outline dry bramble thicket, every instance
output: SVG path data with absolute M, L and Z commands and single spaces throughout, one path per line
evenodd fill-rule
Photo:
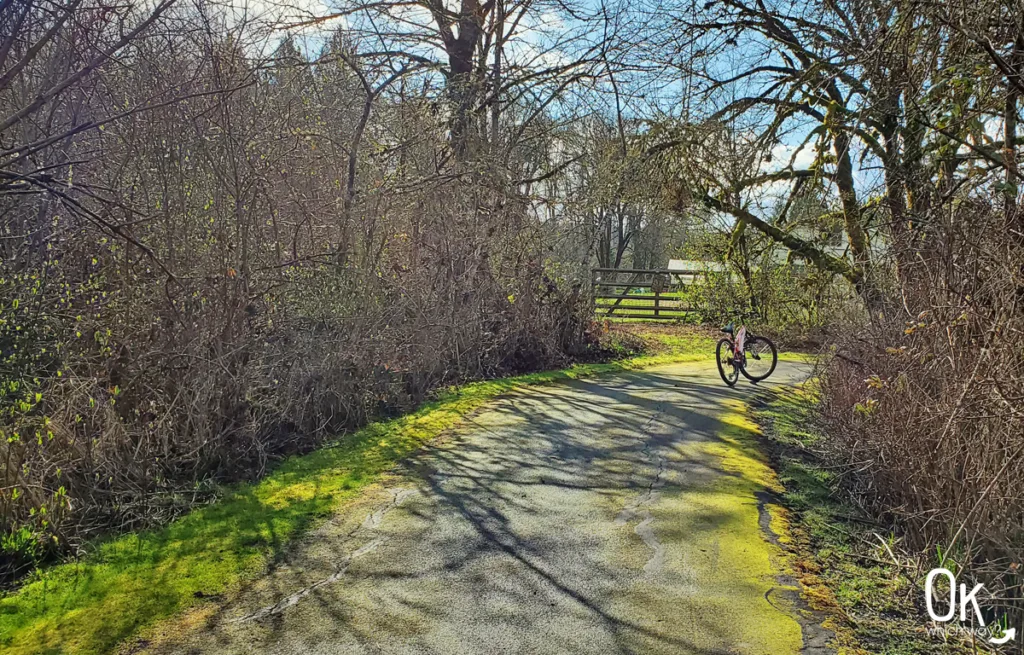
M 826 338 L 834 354 L 821 378 L 822 405 L 836 467 L 867 508 L 892 520 L 907 545 L 987 581 L 1002 603 L 1020 599 L 1024 544 L 1024 339 L 1024 213 L 1021 209 L 1020 100 L 1024 90 L 1024 4 L 1019 0 L 644 1 L 609 3 L 504 0 L 335 2 L 328 17 L 296 6 L 260 15 L 260 7 L 185 0 L 113 5 L 97 0 L 0 0 L 0 526 L 4 575 L 26 569 L 50 551 L 73 550 L 99 529 L 142 527 L 209 499 L 219 481 L 257 476 L 280 455 L 306 449 L 340 430 L 409 407 L 443 383 L 562 363 L 593 352 L 586 283 L 589 267 L 658 268 L 671 256 L 719 261 L 726 269 L 690 294 L 707 319 L 753 310 L 771 328 Z
M 527 120 L 514 123 L 520 134 L 489 133 L 490 108 L 474 99 L 456 136 L 426 61 L 412 54 L 381 54 L 344 32 L 328 32 L 316 50 L 301 50 L 272 26 L 210 2 L 113 5 L 95 1 L 4 0 L 0 22 L 0 409 L 0 577 L 16 575 L 55 550 L 72 551 L 97 530 L 142 528 L 210 499 L 218 482 L 257 477 L 275 460 L 373 418 L 408 410 L 440 386 L 467 379 L 553 366 L 590 353 L 585 292 L 551 272 L 529 186 L 548 164 L 530 151 L 530 141 L 544 134 Z M 498 80 L 514 90 L 523 71 L 512 70 Z M 474 68 L 452 85 L 482 85 Z M 486 60 L 478 42 L 468 44 L 471 64 Z M 534 71 L 535 93 L 555 74 Z M 502 110 L 521 111 L 512 99 Z

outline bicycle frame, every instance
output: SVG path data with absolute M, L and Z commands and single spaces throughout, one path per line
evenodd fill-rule
M 743 348 L 747 332 L 745 326 L 741 326 L 737 332 L 733 344 L 733 353 L 736 358 L 742 357 Z

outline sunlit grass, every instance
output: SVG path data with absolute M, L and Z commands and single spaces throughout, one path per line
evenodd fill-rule
M 635 298 L 627 296 L 622 298 L 595 298 L 595 306 L 602 311 L 602 317 L 623 322 L 648 320 L 644 318 L 616 318 L 616 313 L 622 314 L 639 311 L 654 318 L 655 300 L 647 298 Z M 693 313 L 688 311 L 688 302 L 683 294 L 679 292 L 669 292 L 661 294 L 657 307 L 660 317 L 666 317 L 685 322 L 689 321 Z M 645 291 L 643 295 L 651 295 L 649 291 Z M 610 312 L 607 316 L 604 312 Z
M 400 460 L 446 430 L 487 401 L 521 386 L 542 384 L 605 373 L 711 358 L 713 343 L 704 338 L 658 336 L 664 347 L 660 352 L 608 363 L 576 365 L 567 369 L 474 383 L 449 391 L 410 415 L 369 425 L 311 454 L 289 458 L 260 482 L 235 487 L 214 504 L 199 509 L 160 529 L 117 537 L 93 545 L 83 561 L 62 564 L 39 571 L 25 586 L 0 600 L 0 645 L 11 654 L 67 653 L 80 654 L 106 652 L 145 627 L 200 602 L 205 597 L 228 593 L 241 582 L 260 574 L 270 560 L 318 520 L 329 515 Z
M 814 418 L 819 397 L 816 382 L 812 380 L 797 389 L 776 389 L 755 415 L 771 441 L 781 445 L 772 447 L 779 479 L 785 488 L 781 495 L 790 511 L 794 548 L 805 596 L 811 606 L 833 616 L 825 622 L 836 634 L 833 644 L 842 654 L 884 653 L 894 655 L 955 654 L 971 652 L 967 643 L 938 643 L 925 637 L 919 627 L 924 619 L 912 599 L 923 591 L 914 588 L 913 568 L 904 568 L 892 560 L 882 540 L 893 540 L 892 533 L 865 514 L 843 485 L 835 467 L 827 465 L 822 456 L 827 449 L 828 437 Z M 856 623 L 843 620 L 856 616 Z

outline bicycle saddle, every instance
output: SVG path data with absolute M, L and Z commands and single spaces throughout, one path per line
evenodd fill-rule
M 734 330 L 734 324 L 732 321 L 721 329 L 721 331 L 729 334 L 733 334 Z

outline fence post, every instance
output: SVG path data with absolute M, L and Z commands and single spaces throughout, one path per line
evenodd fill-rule
M 592 308 L 591 312 L 596 318 L 597 312 L 597 281 L 598 273 L 596 269 L 591 269 L 591 278 L 590 291 Z

